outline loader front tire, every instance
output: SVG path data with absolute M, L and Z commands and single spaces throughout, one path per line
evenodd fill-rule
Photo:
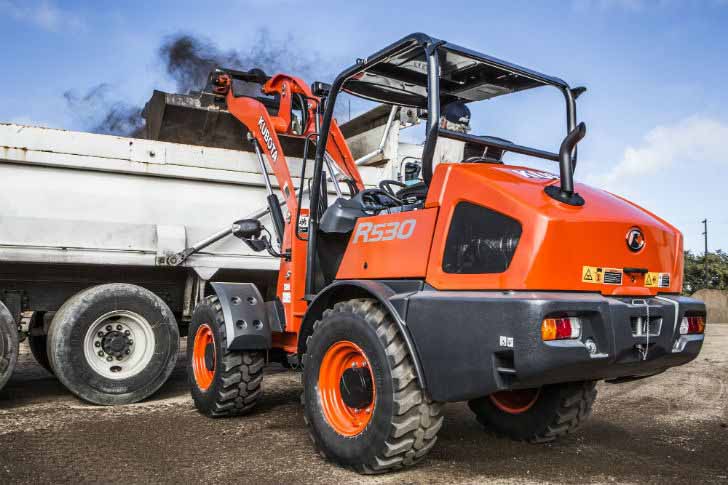
M 2 302 L 0 302 L 0 391 L 10 378 L 13 372 L 17 362 L 19 348 L 18 335 L 18 329 L 11 314 Z
M 596 381 L 579 382 L 556 384 L 534 389 L 498 392 L 488 396 L 469 401 L 469 407 L 475 414 L 477 419 L 482 425 L 498 434 L 515 440 L 536 443 L 551 442 L 564 435 L 574 432 L 590 415 L 597 392 L 595 388 Z
M 322 319 L 315 323 L 313 333 L 308 339 L 303 361 L 303 393 L 304 415 L 313 443 L 322 456 L 338 464 L 366 474 L 380 473 L 413 465 L 422 459 L 434 446 L 444 418 L 440 414 L 440 405 L 429 400 L 423 391 L 416 375 L 413 360 L 394 320 L 374 299 L 354 299 L 338 303 L 324 312 Z
M 232 351 L 227 348 L 223 311 L 217 296 L 209 296 L 198 304 L 194 311 L 188 334 L 187 359 L 188 374 L 193 400 L 196 407 L 202 414 L 215 418 L 247 414 L 253 409 L 261 393 L 261 385 L 265 360 L 264 351 Z

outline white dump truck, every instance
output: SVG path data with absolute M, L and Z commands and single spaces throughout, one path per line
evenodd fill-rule
M 27 340 L 35 359 L 77 396 L 92 403 L 108 405 L 132 403 L 148 397 L 162 386 L 174 368 L 180 335 L 184 335 L 194 306 L 205 294 L 207 281 L 255 282 L 256 286 L 274 293 L 279 261 L 265 253 L 255 253 L 234 237 L 228 237 L 233 221 L 250 217 L 264 217 L 265 181 L 254 151 L 174 143 L 175 139 L 174 110 L 189 100 L 157 92 L 146 108 L 154 108 L 155 98 L 165 124 L 154 123 L 154 111 L 147 113 L 148 139 L 129 138 L 0 123 L 0 389 L 8 381 L 17 358 L 19 341 Z M 350 123 L 348 129 L 362 165 L 374 164 L 378 167 L 361 167 L 366 184 L 373 185 L 399 171 L 400 160 L 392 155 L 398 141 L 399 115 L 387 108 Z M 213 106 L 200 108 L 207 118 L 219 115 Z M 202 135 L 195 141 L 225 146 Z

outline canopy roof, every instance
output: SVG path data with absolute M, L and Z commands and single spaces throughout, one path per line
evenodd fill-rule
M 342 88 L 351 94 L 378 102 L 426 108 L 427 104 L 427 60 L 424 47 L 429 44 L 436 44 L 440 67 L 440 100 L 443 105 L 456 100 L 472 102 L 550 84 L 565 90 L 569 86 L 560 79 L 542 74 L 456 45 L 417 33 L 410 35 L 375 54 L 360 64 L 363 68 L 349 77 Z

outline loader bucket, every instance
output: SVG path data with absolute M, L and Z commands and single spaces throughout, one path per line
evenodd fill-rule
M 185 95 L 169 93 L 155 90 L 152 96 L 146 105 L 143 113 L 146 120 L 145 138 L 150 139 L 178 143 L 231 149 L 249 151 L 253 151 L 247 140 L 247 129 L 226 110 L 224 105 L 214 95 L 202 92 Z
M 155 90 L 152 96 L 145 106 L 143 113 L 146 123 L 144 135 L 147 139 L 194 145 L 253 152 L 254 149 L 247 139 L 248 129 L 226 109 L 224 100 L 208 92 L 197 92 L 189 94 L 174 94 Z M 279 134 L 281 145 L 286 156 L 302 157 L 303 152 L 303 139 Z M 271 98 L 255 96 L 266 108 L 270 115 L 277 114 L 279 107 L 278 102 Z

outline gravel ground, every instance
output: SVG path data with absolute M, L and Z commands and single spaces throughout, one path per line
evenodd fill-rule
M 11 382 L 0 394 L 0 483 L 164 482 L 317 483 L 573 483 L 596 482 L 623 483 L 728 483 L 728 353 L 728 325 L 710 325 L 704 350 L 696 361 L 653 378 L 619 385 L 600 384 L 593 417 L 577 434 L 550 445 L 530 445 L 497 438 L 477 425 L 464 403 L 445 406 L 445 422 L 437 444 L 426 461 L 411 470 L 366 478 L 324 462 L 313 450 L 305 431 L 299 402 L 300 380 L 298 373 L 270 369 L 264 381 L 265 396 L 252 416 L 212 421 L 196 413 L 186 388 L 186 378 L 182 361 L 165 387 L 147 402 L 115 408 L 94 407 L 77 400 L 25 353 Z

